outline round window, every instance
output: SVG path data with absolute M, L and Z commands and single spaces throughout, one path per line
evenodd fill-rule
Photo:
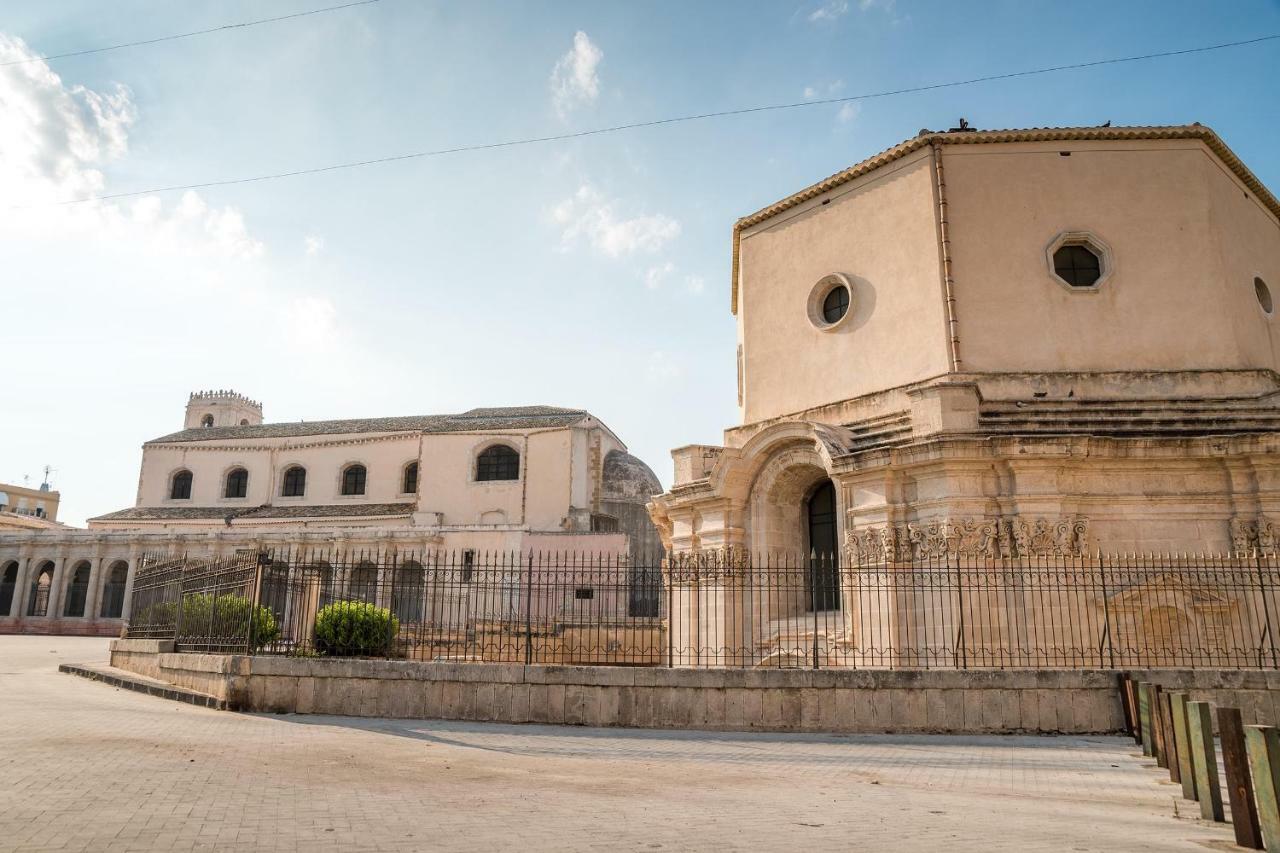
M 838 284 L 829 291 L 823 299 L 822 308 L 822 315 L 825 323 L 832 324 L 840 320 L 847 313 L 850 300 L 848 288 L 842 284 Z
M 1255 294 L 1259 304 L 1266 314 L 1271 315 L 1273 312 L 1273 302 L 1271 293 L 1268 286 L 1264 280 L 1259 277 L 1255 277 L 1254 282 Z

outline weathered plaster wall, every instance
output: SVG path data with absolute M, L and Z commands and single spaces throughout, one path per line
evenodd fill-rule
M 944 373 L 949 369 L 940 273 L 931 153 L 923 151 L 744 232 L 741 244 L 739 341 L 743 346 L 743 421 L 748 423 Z M 808 296 L 819 280 L 831 273 L 845 273 L 853 283 L 849 317 L 837 328 L 824 332 L 814 327 L 807 314 Z
M 967 371 L 1171 370 L 1226 368 L 1276 368 L 1280 361 L 1272 321 L 1260 310 L 1254 294 L 1253 276 L 1262 275 L 1280 298 L 1280 235 L 1275 220 L 1199 140 L 1165 141 L 1112 144 L 1101 142 L 1010 143 L 997 146 L 945 146 L 944 155 L 962 364 Z M 1091 231 L 1110 246 L 1114 270 L 1097 292 L 1067 289 L 1051 276 L 1045 248 L 1064 231 Z

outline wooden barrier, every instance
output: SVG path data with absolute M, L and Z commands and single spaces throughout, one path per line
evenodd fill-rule
M 1197 796 L 1191 753 L 1188 718 L 1186 706 L 1189 696 L 1185 693 L 1172 693 L 1171 703 L 1174 726 L 1174 732 L 1183 797 L 1194 802 Z
M 1172 705 L 1172 694 L 1163 691 L 1161 695 L 1160 708 L 1164 741 L 1166 753 L 1166 765 L 1169 771 L 1170 781 L 1176 783 L 1181 781 L 1180 755 L 1181 753 L 1174 730 L 1174 715 Z
M 1224 822 L 1224 813 L 1218 774 L 1216 748 L 1214 739 L 1212 715 L 1209 702 L 1190 702 L 1186 705 L 1188 717 L 1191 753 L 1202 819 Z
M 1271 853 L 1280 853 L 1280 805 L 1277 800 L 1277 791 L 1280 786 L 1280 729 L 1269 726 L 1246 726 L 1244 730 L 1248 760 L 1253 787 L 1259 827 L 1265 849 Z
M 1238 708 L 1217 708 L 1218 726 L 1222 748 L 1227 789 L 1231 812 L 1231 819 L 1237 845 L 1250 849 L 1263 849 L 1247 756 L 1241 713 Z

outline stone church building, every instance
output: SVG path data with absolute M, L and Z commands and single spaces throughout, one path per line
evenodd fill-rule
M 151 551 L 218 557 L 262 550 L 308 552 L 343 561 L 356 553 L 381 561 L 396 553 L 503 554 L 541 552 L 637 553 L 661 547 L 644 505 L 661 488 L 655 476 L 603 422 L 584 410 L 541 406 L 475 409 L 459 414 L 264 424 L 261 404 L 228 390 L 191 394 L 182 430 L 145 442 L 135 506 L 89 519 L 88 530 L 35 531 L 0 535 L 0 631 L 117 633 L 129 614 L 132 584 L 141 559 Z
M 1273 546 L 1280 513 L 1280 431 L 1280 203 L 1212 130 L 1201 125 L 981 131 L 961 128 L 920 134 L 741 219 L 733 229 L 730 307 L 737 321 L 738 424 L 725 430 L 723 446 L 691 445 L 674 450 L 675 485 L 650 505 L 664 541 L 677 555 L 722 552 L 832 554 L 848 560 L 911 559 L 959 554 L 1009 557 L 1101 551 L 1224 551 Z

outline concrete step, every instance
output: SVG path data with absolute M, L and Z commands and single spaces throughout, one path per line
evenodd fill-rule
M 112 667 L 81 664 L 60 664 L 58 670 L 62 672 L 101 682 L 119 688 L 180 702 L 218 710 L 227 710 L 226 700 L 119 669 Z

